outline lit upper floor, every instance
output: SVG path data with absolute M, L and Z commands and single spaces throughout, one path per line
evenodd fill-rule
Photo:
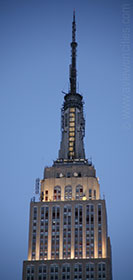
M 40 199 L 42 201 L 54 201 L 77 200 L 95 200 L 100 199 L 100 194 L 98 178 L 96 178 L 96 172 L 94 168 L 95 167 L 90 164 L 82 165 L 75 165 L 71 164 L 66 166 L 64 164 L 61 166 L 46 167 L 44 173 L 44 178 L 41 182 Z

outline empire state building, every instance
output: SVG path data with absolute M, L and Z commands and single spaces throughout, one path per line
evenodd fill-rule
M 81 94 L 77 92 L 76 81 L 77 72 L 76 67 L 76 52 L 77 48 L 76 35 L 75 11 L 73 14 L 71 52 L 70 79 L 70 88 L 64 97 L 64 102 L 61 111 L 61 124 L 62 134 L 58 158 L 51 167 L 46 167 L 40 185 L 40 197 L 39 201 L 32 200 L 30 204 L 29 238 L 28 253 L 28 260 L 23 262 L 23 280 L 85 280 L 89 279 L 94 280 L 112 280 L 111 251 L 110 239 L 108 235 L 107 224 L 106 204 L 104 199 L 100 199 L 100 188 L 98 180 L 96 176 L 96 171 L 92 163 L 86 159 L 83 139 L 85 135 L 85 124 L 83 108 L 83 98 Z

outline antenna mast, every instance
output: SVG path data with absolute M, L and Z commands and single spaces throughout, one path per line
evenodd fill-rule
M 76 29 L 75 14 L 75 9 L 73 12 L 72 32 L 72 36 L 71 49 L 71 58 L 70 73 L 70 93 L 72 94 L 76 94 L 76 71 L 77 73 L 76 68 L 76 50 L 77 46 L 76 37 Z

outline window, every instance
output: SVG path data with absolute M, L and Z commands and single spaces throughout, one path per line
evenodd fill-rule
M 69 137 L 69 142 L 72 141 L 76 140 L 75 139 L 74 137 Z
M 106 263 L 102 262 L 100 263 L 98 263 L 98 280 L 106 280 Z
M 45 190 L 45 201 L 48 201 L 48 190 Z
M 69 140 L 72 141 L 74 140 L 75 132 L 75 127 L 69 127 L 69 136 L 70 136 Z M 74 132 L 72 135 L 71 132 Z
M 69 185 L 65 187 L 65 200 L 68 200 L 72 199 L 72 187 Z
M 78 263 L 77 262 L 74 266 L 74 280 L 82 280 L 82 264 Z
M 94 190 L 94 199 L 96 199 L 96 190 Z
M 75 143 L 71 142 L 69 144 L 70 147 L 74 145 L 73 144 Z
M 94 263 L 90 263 L 86 264 L 86 280 L 89 279 L 94 279 Z
M 61 200 L 61 187 L 59 186 L 55 186 L 54 189 L 54 197 L 53 195 L 54 199 L 55 200 Z
M 83 187 L 80 185 L 79 184 L 76 188 L 76 199 L 82 199 L 83 195 Z
M 69 152 L 70 157 L 74 156 L 74 152 L 69 151 L 71 152 Z
M 70 112 L 70 120 L 71 122 L 75 121 L 75 114 Z
M 70 136 L 75 136 L 75 133 L 73 132 L 69 132 L 69 136 L 72 137 Z M 72 129 L 70 130 L 69 128 L 69 131 L 72 131 Z
M 70 122 L 70 127 L 74 127 L 75 126 L 75 122 Z
M 58 280 L 59 278 L 59 269 L 57 264 L 51 264 L 50 267 L 50 280 Z
M 93 198 L 92 197 L 92 191 L 93 190 L 89 189 L 89 199 Z
M 47 266 L 45 265 L 39 265 L 38 270 L 38 275 L 39 273 L 38 280 L 46 280 L 47 278 Z
M 70 108 L 70 112 L 75 112 L 75 108 Z
M 70 272 L 71 274 L 70 264 L 65 263 L 65 264 L 62 265 L 62 278 L 60 279 L 64 280 L 68 280 L 71 279 L 70 276 L 71 275 Z
M 29 265 L 28 267 L 27 265 L 26 276 L 26 280 L 34 280 L 34 266 L 33 265 Z

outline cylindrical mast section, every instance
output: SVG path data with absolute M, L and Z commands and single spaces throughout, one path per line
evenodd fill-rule
M 73 13 L 72 31 L 72 35 L 71 50 L 71 58 L 70 73 L 70 93 L 72 94 L 76 94 L 76 50 L 77 46 L 76 37 L 76 29 L 75 14 L 75 10 Z

